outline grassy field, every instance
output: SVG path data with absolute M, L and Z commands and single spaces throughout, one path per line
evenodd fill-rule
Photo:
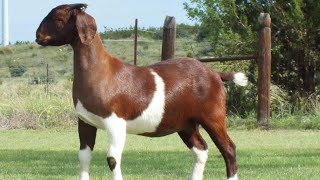
M 255 131 L 230 131 L 230 135 L 237 145 L 238 159 L 238 174 L 240 179 L 264 179 L 268 180 L 281 179 L 314 180 L 319 179 L 320 169 L 320 131 L 277 130 L 275 131 Z M 78 139 L 76 131 L 32 130 L 4 130 L 0 132 L 0 179 L 12 180 L 25 179 L 76 179 L 78 174 L 78 162 L 77 158 L 78 148 Z M 125 179 L 170 179 L 174 180 L 181 179 L 187 179 L 192 167 L 192 156 L 177 135 L 173 135 L 161 138 L 150 138 L 128 135 L 125 149 L 123 155 L 123 159 L 122 168 Z M 110 173 L 107 167 L 105 155 L 107 144 L 107 140 L 102 130 L 98 133 L 96 149 L 93 154 L 93 158 L 91 168 L 91 179 L 110 179 Z M 213 143 L 209 140 L 207 135 L 203 132 L 209 145 L 209 159 L 205 171 L 204 179 L 225 179 L 225 168 L 223 160 Z

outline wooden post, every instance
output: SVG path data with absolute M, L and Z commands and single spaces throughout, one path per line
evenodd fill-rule
M 176 25 L 175 18 L 170 16 L 166 16 L 163 29 L 163 36 L 162 49 L 161 60 L 165 60 L 169 59 L 174 58 L 175 54 L 175 48 L 176 30 Z
M 134 65 L 137 65 L 137 40 L 138 26 L 138 19 L 135 19 L 134 35 Z
M 268 129 L 270 114 L 270 90 L 271 68 L 271 27 L 270 29 L 271 20 L 270 15 L 266 13 L 261 13 L 258 19 L 259 25 L 259 40 L 258 57 L 257 62 L 258 60 L 258 103 L 257 122 L 258 126 L 262 129 Z

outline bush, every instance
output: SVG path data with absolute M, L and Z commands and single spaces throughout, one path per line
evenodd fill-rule
M 13 50 L 7 47 L 3 48 L 0 49 L 0 54 L 3 55 L 8 55 L 13 54 Z
M 19 77 L 23 75 L 27 70 L 27 69 L 24 65 L 14 64 L 16 65 L 11 65 L 7 66 L 9 67 L 9 70 L 11 77 Z

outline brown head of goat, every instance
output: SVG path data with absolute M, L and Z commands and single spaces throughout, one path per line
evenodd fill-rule
M 89 43 L 93 39 L 96 34 L 97 28 L 94 18 L 89 15 L 82 10 L 88 6 L 85 4 L 74 4 L 72 5 L 62 5 L 52 9 L 50 13 L 44 18 L 37 30 L 36 35 L 36 42 L 41 45 L 45 46 L 49 45 L 54 46 L 58 46 L 66 44 L 70 44 L 79 39 L 82 43 Z
M 109 145 L 107 160 L 113 179 L 118 180 L 122 179 L 120 164 L 126 137 L 126 133 L 155 137 L 168 135 L 177 132 L 182 140 L 195 156 L 191 179 L 202 179 L 204 169 L 207 158 L 207 144 L 200 134 L 199 125 L 207 132 L 223 156 L 226 165 L 227 177 L 233 180 L 237 180 L 237 171 L 235 146 L 227 134 L 226 123 L 226 98 L 222 81 L 232 80 L 239 85 L 245 85 L 247 81 L 243 73 L 217 73 L 195 59 L 181 58 L 159 62 L 153 65 L 142 67 L 137 67 L 126 63 L 112 56 L 105 51 L 97 30 L 95 21 L 91 16 L 84 12 L 85 4 L 73 4 L 71 5 L 62 5 L 55 8 L 44 18 L 37 31 L 37 43 L 44 46 L 57 46 L 70 43 L 74 51 L 74 68 L 73 99 L 79 119 L 78 128 L 80 143 L 79 159 L 80 163 L 80 180 L 89 179 L 89 167 L 91 156 L 91 152 L 94 148 L 97 128 L 105 129 L 109 139 Z

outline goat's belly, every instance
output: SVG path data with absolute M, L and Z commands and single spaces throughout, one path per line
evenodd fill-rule
M 115 119 L 118 121 L 125 121 L 126 125 L 127 133 L 132 134 L 137 134 L 152 133 L 156 131 L 162 119 L 162 112 L 159 113 L 150 111 L 149 107 L 138 117 L 133 120 L 129 120 L 127 121 L 122 118 L 118 117 L 115 113 L 113 113 L 108 117 L 104 118 L 94 114 L 88 111 L 82 104 L 78 99 L 78 101 L 76 107 L 76 111 L 78 115 L 79 118 L 86 123 L 100 129 L 106 129 L 106 122 L 110 120 L 111 119 Z
M 130 134 L 136 134 L 151 133 L 156 131 L 161 121 L 161 118 L 159 117 L 148 118 L 142 117 L 135 118 L 137 119 L 127 121 L 127 133 Z

